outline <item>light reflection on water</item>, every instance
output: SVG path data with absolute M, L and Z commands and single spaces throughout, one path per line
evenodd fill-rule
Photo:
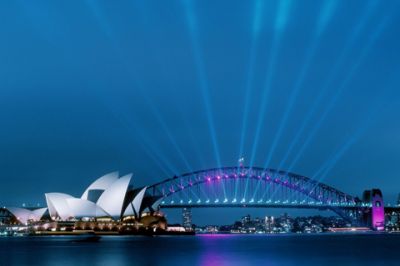
M 127 237 L 111 236 L 103 237 L 99 243 L 76 243 L 71 241 L 72 237 L 28 237 L 0 238 L 0 265 L 202 265 L 206 266 L 223 265 L 373 265 L 399 265 L 397 252 L 400 241 L 400 235 L 375 234 L 353 235 L 330 235 L 207 235 L 172 237 L 139 237 L 131 236 Z

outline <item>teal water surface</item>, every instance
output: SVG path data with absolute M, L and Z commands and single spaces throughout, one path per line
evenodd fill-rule
M 219 265 L 400 265 L 400 235 L 390 234 L 321 234 L 319 235 L 215 235 L 142 237 L 136 236 L 106 236 L 96 243 L 77 243 L 72 241 L 72 237 L 49 236 L 43 237 L 6 237 L 0 238 L 0 265 L 143 265 L 204 265 L 208 266 Z

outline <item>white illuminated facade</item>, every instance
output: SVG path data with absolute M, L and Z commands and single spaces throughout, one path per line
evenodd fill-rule
M 130 174 L 119 177 L 118 172 L 113 172 L 99 178 L 90 185 L 84 192 L 80 198 L 75 197 L 64 193 L 45 193 L 47 208 L 32 210 L 17 208 L 7 208 L 16 218 L 20 222 L 25 224 L 29 221 L 39 221 L 47 210 L 51 220 L 62 221 L 101 218 L 109 218 L 115 220 L 119 220 L 127 216 L 132 216 L 136 218 L 140 218 L 143 211 L 158 207 L 159 202 L 148 202 L 149 206 L 143 206 L 144 199 L 146 195 L 146 191 L 147 187 L 137 189 L 133 189 L 131 185 L 132 174 Z
M 7 208 L 10 213 L 15 216 L 15 217 L 19 222 L 23 224 L 27 224 L 30 220 L 35 222 L 40 220 L 44 214 L 46 212 L 47 208 L 41 208 L 32 210 L 24 208 L 12 207 L 8 208 Z

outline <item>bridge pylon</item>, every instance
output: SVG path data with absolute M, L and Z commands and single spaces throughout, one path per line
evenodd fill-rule
M 383 231 L 385 228 L 385 211 L 382 192 L 378 189 L 373 189 L 364 191 L 363 196 L 363 203 L 366 208 L 364 210 L 364 215 L 363 220 L 365 224 L 378 231 Z

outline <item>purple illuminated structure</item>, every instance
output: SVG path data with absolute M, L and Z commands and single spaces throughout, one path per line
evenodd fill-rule
M 160 201 L 159 208 L 175 208 L 246 207 L 269 208 L 294 208 L 326 210 L 330 210 L 336 213 L 350 223 L 356 225 L 364 226 L 368 225 L 375 230 L 384 230 L 385 220 L 385 213 L 382 194 L 379 189 L 368 190 L 364 192 L 364 200 L 352 196 L 319 181 L 297 174 L 275 169 L 245 166 L 223 167 L 208 169 L 187 173 L 159 182 L 148 187 L 146 197 L 151 204 Z
M 332 187 L 312 179 L 296 174 L 269 168 L 251 167 L 241 166 L 239 167 L 225 167 L 202 170 L 189 173 L 174 177 L 155 184 L 148 187 L 148 197 L 153 201 L 162 199 L 160 207 L 164 208 L 217 207 L 247 207 L 251 206 L 258 207 L 280 207 L 330 209 L 342 216 L 352 218 L 345 212 L 340 209 L 348 209 L 351 211 L 357 207 L 357 203 L 356 198 L 346 194 Z
M 371 189 L 373 190 L 368 190 L 364 191 L 363 198 L 364 203 L 368 204 L 370 206 L 370 210 L 371 211 L 367 212 L 368 216 L 366 220 L 369 225 L 375 230 L 379 231 L 383 231 L 385 228 L 385 215 L 383 197 L 382 192 L 378 189 Z
M 381 191 L 378 189 L 373 189 L 372 192 L 372 226 L 375 230 L 380 231 L 384 230 L 385 222 L 385 214 L 384 210 L 383 197 Z

